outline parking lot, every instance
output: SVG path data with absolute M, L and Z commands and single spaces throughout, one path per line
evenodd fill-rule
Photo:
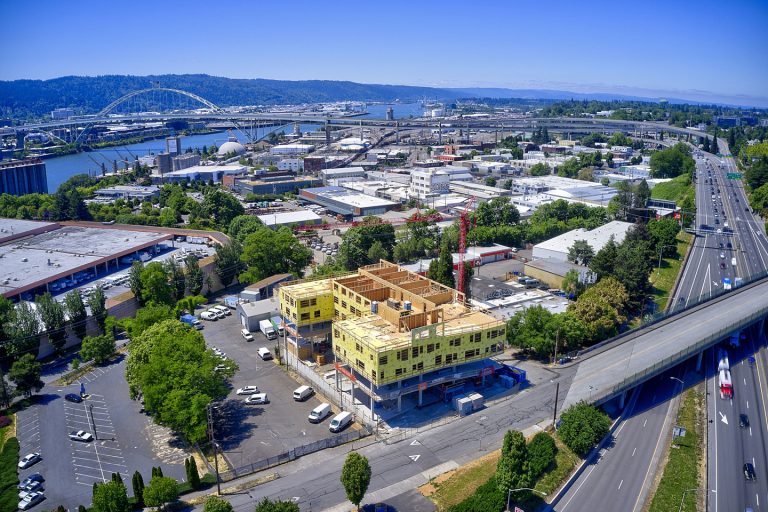
M 20 481 L 33 472 L 41 472 L 46 480 L 44 485 L 46 500 L 32 510 L 52 509 L 60 505 L 73 511 L 80 505 L 90 505 L 93 482 L 109 481 L 114 473 L 119 473 L 131 492 L 129 482 L 134 471 L 139 470 L 148 483 L 152 466 L 162 466 L 164 474 L 182 480 L 185 476 L 183 460 L 188 454 L 168 430 L 153 423 L 149 417 L 141 413 L 139 404 L 130 400 L 124 375 L 125 363 L 124 359 L 110 365 L 95 369 L 82 377 L 87 397 L 82 403 L 67 402 L 63 397 L 68 393 L 80 393 L 80 383 L 64 387 L 46 386 L 34 405 L 19 412 L 17 434 L 21 447 L 21 456 L 34 452 L 41 453 L 43 460 L 20 473 Z M 92 442 L 71 441 L 68 434 L 79 429 L 95 435 Z
M 307 418 L 313 408 L 328 400 L 317 395 L 303 402 L 293 401 L 292 391 L 304 383 L 295 380 L 273 361 L 262 361 L 257 352 L 260 347 L 267 347 L 273 352 L 275 341 L 269 341 L 259 332 L 253 333 L 254 342 L 246 342 L 240 333 L 241 327 L 234 313 L 222 320 L 204 322 L 205 327 L 203 333 L 209 346 L 221 349 L 239 365 L 240 369 L 232 380 L 231 394 L 219 405 L 214 414 L 216 437 L 231 466 L 238 467 L 285 452 L 296 447 L 336 435 L 328 430 L 328 426 L 333 416 L 329 416 L 319 424 L 311 424 Z M 245 405 L 245 397 L 236 395 L 237 389 L 247 385 L 254 385 L 268 394 L 270 402 L 264 405 Z M 339 412 L 338 408 L 332 403 L 333 415 Z

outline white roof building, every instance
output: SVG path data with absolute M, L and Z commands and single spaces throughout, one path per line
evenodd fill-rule
M 576 240 L 586 240 L 596 253 L 606 245 L 612 236 L 617 244 L 623 241 L 627 232 L 633 225 L 632 223 L 617 221 L 613 221 L 592 230 L 587 230 L 580 228 L 573 230 L 538 244 L 534 245 L 532 255 L 534 259 L 541 258 L 549 258 L 562 261 L 568 261 L 568 252 Z
M 322 223 L 322 218 L 315 213 L 307 210 L 300 210 L 298 211 L 286 212 L 262 215 L 258 215 L 257 218 L 265 225 L 269 227 L 275 227 L 297 225 L 309 225 Z
M 296 155 L 309 153 L 314 150 L 314 145 L 308 144 L 303 144 L 296 143 L 292 144 L 288 144 L 278 145 L 270 148 L 270 154 L 275 155 Z

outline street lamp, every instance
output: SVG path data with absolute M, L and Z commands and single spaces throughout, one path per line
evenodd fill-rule
M 215 435 L 212 411 L 212 409 L 218 409 L 218 407 L 214 407 L 210 402 L 207 407 L 208 425 L 211 442 L 213 449 L 216 476 L 217 492 L 218 495 L 221 495 L 220 478 L 217 449 L 217 444 L 215 439 Z
M 548 495 L 547 494 L 541 491 L 531 488 L 518 488 L 514 489 L 509 489 L 508 494 L 506 512 L 510 512 L 510 508 L 511 494 L 512 492 L 523 491 L 529 491 L 534 492 L 546 497 Z
M 684 500 L 686 493 L 691 492 L 705 491 L 707 489 L 699 488 L 691 488 L 693 489 L 688 489 L 684 490 L 678 512 L 681 512 L 683 507 Z
M 669 244 L 667 245 L 663 245 L 659 250 L 659 255 L 658 266 L 657 271 L 660 272 L 660 268 L 662 255 L 665 248 L 672 247 L 676 247 L 676 244 Z
M 675 380 L 679 382 L 681 386 L 681 394 L 684 387 L 684 381 L 681 379 L 673 376 L 669 376 L 671 380 Z

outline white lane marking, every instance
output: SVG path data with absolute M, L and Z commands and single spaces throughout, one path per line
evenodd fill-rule
M 623 479 L 622 479 L 619 485 L 617 490 L 620 490 L 622 486 L 623 482 Z
M 633 450 L 633 451 L 631 456 L 634 457 L 636 452 L 636 446 Z
M 561 510 L 561 511 L 565 511 L 568 506 L 594 470 L 596 466 L 593 465 L 587 474 L 584 479 L 580 484 L 575 490 L 573 494 L 565 504 Z
M 747 399 L 746 404 L 746 408 L 749 409 L 749 402 Z

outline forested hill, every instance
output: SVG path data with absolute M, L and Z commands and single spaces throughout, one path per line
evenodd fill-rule
M 46 80 L 28 80 L 0 81 L 0 117 L 10 117 L 22 119 L 49 114 L 54 108 L 73 107 L 80 114 L 96 113 L 111 102 L 128 92 L 151 87 L 153 81 L 164 87 L 180 89 L 197 94 L 220 106 L 265 104 L 270 105 L 341 101 L 392 101 L 398 99 L 402 101 L 414 101 L 425 97 L 429 99 L 453 99 L 463 95 L 458 91 L 425 87 L 367 84 L 343 81 L 293 81 L 258 79 L 234 79 L 197 74 L 191 75 L 126 76 L 122 75 L 109 75 L 94 77 L 69 76 Z

